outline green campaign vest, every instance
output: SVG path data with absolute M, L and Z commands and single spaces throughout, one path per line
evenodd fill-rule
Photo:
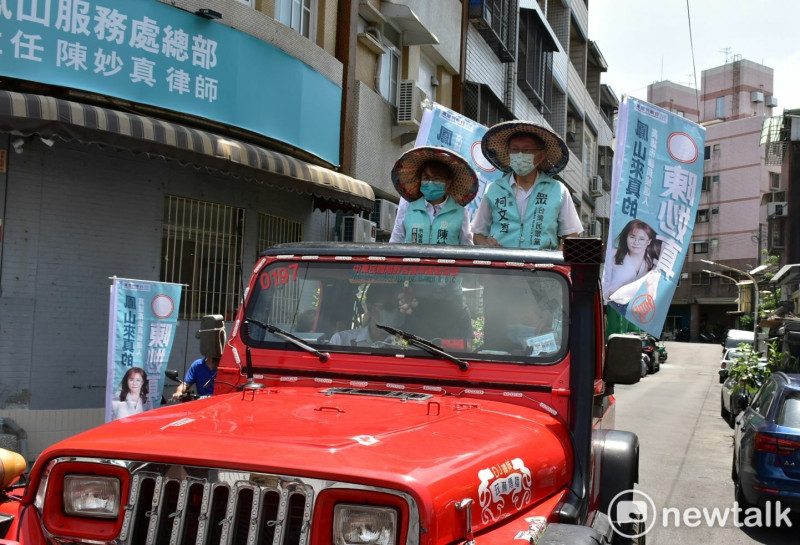
M 489 199 L 488 203 L 492 212 L 492 222 L 489 235 L 494 238 L 504 247 L 517 247 L 549 250 L 558 248 L 558 220 L 562 203 L 561 185 L 559 181 L 540 173 L 533 187 L 524 218 L 520 218 L 514 191 L 511 185 L 511 172 L 491 183 L 487 189 L 483 199 Z
M 460 235 L 464 217 L 465 209 L 454 201 L 451 197 L 448 197 L 444 205 L 435 218 L 432 225 L 426 208 L 426 201 L 422 197 L 409 203 L 404 221 L 405 231 L 405 242 L 421 244 L 445 244 L 456 245 L 460 244 Z

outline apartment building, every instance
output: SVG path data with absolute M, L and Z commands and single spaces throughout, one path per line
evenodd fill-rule
M 773 94 L 773 69 L 745 59 L 736 58 L 731 62 L 703 71 L 699 90 L 665 81 L 648 86 L 648 101 L 700 123 L 706 127 L 704 176 L 692 243 L 664 330 L 667 337 L 688 326 L 691 340 L 696 340 L 702 330 L 717 333 L 737 326 L 740 316 L 752 310 L 752 284 L 741 286 L 741 308 L 739 282 L 747 282 L 747 277 L 704 262 L 706 260 L 749 272 L 761 263 L 761 250 L 781 246 L 780 238 L 769 238 L 768 221 L 775 213 L 771 203 L 785 202 L 785 193 L 780 186 L 780 166 L 768 163 L 764 146 L 759 145 L 763 121 L 771 116 L 778 103 Z

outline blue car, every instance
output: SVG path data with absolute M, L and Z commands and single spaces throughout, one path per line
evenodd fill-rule
M 740 507 L 763 506 L 765 502 L 779 500 L 782 508 L 790 507 L 794 512 L 800 511 L 800 374 L 789 374 L 778 372 L 768 378 L 736 420 L 735 427 L 732 474 L 735 490 L 735 498 Z

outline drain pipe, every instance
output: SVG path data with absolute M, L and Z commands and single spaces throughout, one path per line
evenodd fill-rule
M 373 84 L 376 92 L 380 93 L 380 84 L 383 59 L 383 55 L 378 55 L 377 58 Z M 374 25 L 368 25 L 365 29 L 366 32 L 373 35 L 379 43 L 382 43 L 382 34 L 380 28 Z
M 6 418 L 0 418 L 0 432 L 7 430 L 17 438 L 19 451 L 26 463 L 29 464 L 27 442 L 27 432 L 16 424 L 13 420 Z

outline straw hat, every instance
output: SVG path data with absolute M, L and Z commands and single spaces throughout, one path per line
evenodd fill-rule
M 538 138 L 544 143 L 546 151 L 546 158 L 538 169 L 545 174 L 550 175 L 558 173 L 565 167 L 569 159 L 568 149 L 564 141 L 554 132 L 550 129 L 537 123 L 526 121 L 508 121 L 493 125 L 484 135 L 482 139 L 482 150 L 485 156 L 494 166 L 506 172 L 510 171 L 508 149 L 508 142 L 511 137 L 518 134 L 530 134 Z
M 474 199 L 479 189 L 479 183 L 476 173 L 466 160 L 456 153 L 446 148 L 426 146 L 409 149 L 397 160 L 391 172 L 391 178 L 394 185 L 399 194 L 408 201 L 415 201 L 421 197 L 419 169 L 426 163 L 432 161 L 443 163 L 452 171 L 454 176 L 447 188 L 447 192 L 459 205 L 464 206 Z

